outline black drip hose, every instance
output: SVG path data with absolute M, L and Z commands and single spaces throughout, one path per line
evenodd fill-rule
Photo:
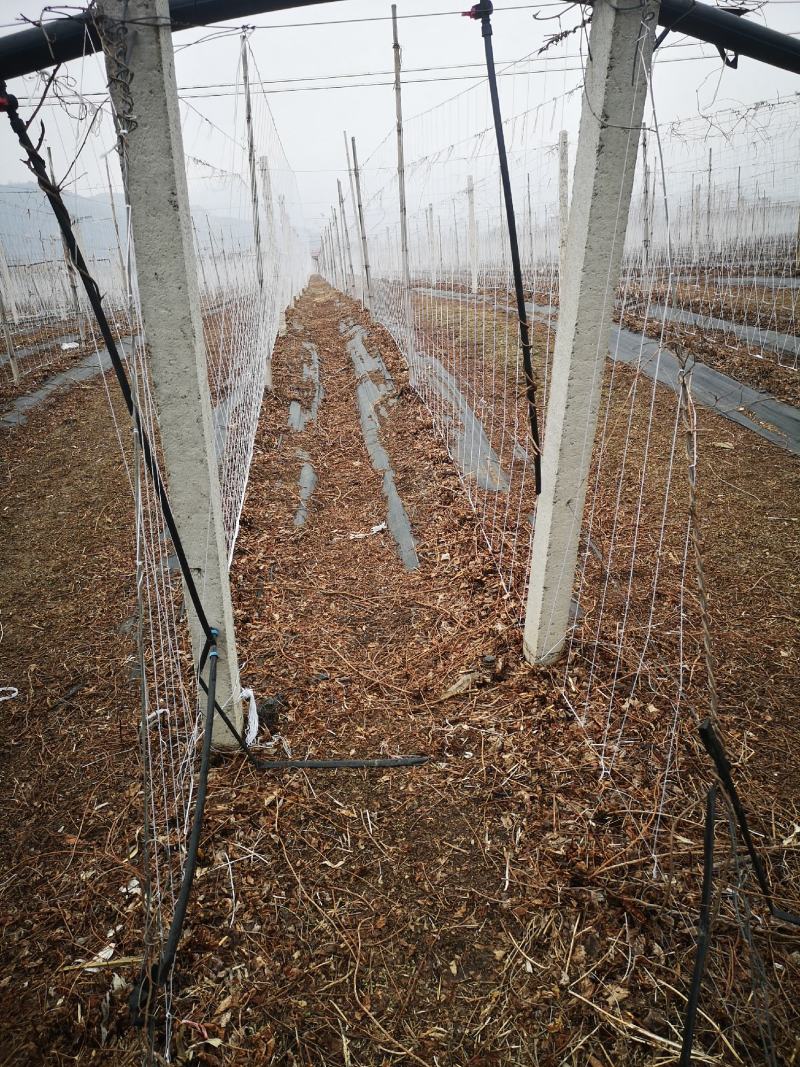
M 695 960 L 691 985 L 687 1005 L 679 1067 L 691 1067 L 691 1059 L 700 989 L 705 969 L 705 963 L 710 940 L 711 899 L 714 857 L 714 836 L 717 788 L 714 784 L 708 791 L 706 805 L 706 815 L 704 839 L 704 866 Z
M 209 669 L 208 696 L 202 752 L 194 814 L 188 845 L 182 881 L 165 945 L 158 961 L 151 966 L 149 973 L 144 970 L 128 999 L 132 1025 L 141 1027 L 147 1017 L 153 1018 L 151 1010 L 154 994 L 166 981 L 174 962 L 183 927 L 196 869 L 198 851 L 204 816 L 213 731 L 218 655 L 213 632 L 206 644 L 203 659 L 209 658 Z
M 340 769 L 375 769 L 418 766 L 429 762 L 430 757 L 417 755 L 413 756 L 389 757 L 358 759 L 315 759 L 311 758 L 276 760 L 261 760 L 253 755 L 245 739 L 234 726 L 231 720 L 219 703 L 214 701 L 214 710 L 223 721 L 248 761 L 258 771 L 275 771 L 309 769 L 331 770 Z M 198 674 L 200 687 L 208 694 L 210 690 Z M 205 652 L 200 662 L 199 672 L 202 672 L 205 658 Z
M 507 220 L 523 361 L 530 430 L 534 453 L 535 493 L 541 495 L 541 447 L 537 409 L 536 387 L 532 364 L 530 335 L 526 309 L 515 215 L 493 54 L 491 17 L 493 6 L 490 0 L 482 0 L 467 13 L 472 19 L 481 20 L 486 62 Z
M 763 863 L 753 841 L 744 809 L 732 778 L 731 767 L 722 743 L 709 719 L 702 722 L 699 729 L 702 742 L 715 765 L 721 783 L 730 801 L 760 888 L 771 915 L 775 918 L 793 925 L 800 926 L 800 916 L 785 911 L 775 905 Z

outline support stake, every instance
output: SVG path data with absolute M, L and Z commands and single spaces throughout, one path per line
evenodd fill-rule
M 366 310 L 371 310 L 372 301 L 368 249 L 362 203 L 361 189 L 355 137 L 351 137 L 352 148 L 353 170 L 355 184 L 362 251 L 362 259 L 364 268 L 365 302 Z
M 658 9 L 658 0 L 645 0 L 644 5 L 618 5 L 610 0 L 595 0 L 593 14 L 569 223 L 564 282 L 562 286 L 548 406 L 542 492 L 537 508 L 524 635 L 524 655 L 531 663 L 546 664 L 558 658 L 566 638 L 584 507 L 615 296 L 628 217 Z
M 190 569 L 208 619 L 218 631 L 219 668 L 217 697 L 240 732 L 243 718 L 228 571 L 227 554 L 200 307 L 167 0 L 103 0 L 98 12 L 110 40 L 125 36 L 124 70 L 120 70 L 118 52 L 106 57 L 110 91 L 124 134 L 126 174 L 139 293 L 172 510 Z M 207 638 L 187 596 L 187 605 L 195 664 L 199 664 Z M 222 722 L 214 720 L 214 743 L 220 747 L 235 747 L 236 741 Z

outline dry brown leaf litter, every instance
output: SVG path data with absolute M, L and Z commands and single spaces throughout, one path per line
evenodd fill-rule
M 350 541 L 384 517 L 380 484 L 362 445 L 339 318 L 360 319 L 354 306 L 319 286 L 302 299 L 275 360 L 276 390 L 265 402 L 234 573 L 243 674 L 261 696 L 284 694 L 276 725 L 297 754 L 340 755 L 425 751 L 434 763 L 415 771 L 267 776 L 227 759 L 214 768 L 203 861 L 177 972 L 176 1042 L 183 1059 L 209 1062 L 310 1064 L 673 1063 L 690 967 L 699 881 L 701 800 L 691 744 L 686 746 L 680 804 L 670 809 L 670 880 L 653 882 L 637 827 L 647 824 L 653 796 L 643 791 L 639 824 L 598 776 L 582 735 L 557 694 L 561 678 L 520 664 L 516 616 L 500 588 L 455 473 L 379 330 L 372 332 L 399 386 L 387 444 L 419 544 L 420 572 L 404 573 L 387 534 Z M 28 428 L 6 438 L 4 563 L 18 578 L 4 592 L 4 659 L 27 700 L 4 704 L 8 867 L 3 886 L 5 976 L 2 980 L 5 1062 L 136 1062 L 136 1042 L 120 1031 L 125 997 L 110 968 L 62 970 L 99 952 L 117 925 L 115 954 L 135 956 L 141 913 L 119 890 L 137 871 L 136 695 L 127 678 L 128 639 L 116 631 L 133 610 L 129 499 L 104 416 L 101 382 L 38 413 Z M 740 739 L 748 792 L 784 904 L 796 903 L 797 844 L 780 848 L 797 819 L 797 768 L 785 759 L 797 736 L 788 704 L 796 668 L 796 629 L 787 620 L 787 567 L 797 572 L 796 502 L 789 459 L 742 431 L 702 415 L 705 426 L 737 447 L 708 453 L 706 506 L 728 724 Z M 697 1043 L 710 1063 L 758 1061 L 746 947 L 725 906 L 717 924 Z M 301 341 L 310 337 L 320 349 L 326 395 L 318 426 L 300 444 L 313 458 L 319 478 L 306 528 L 293 528 L 299 462 L 285 421 L 289 400 L 301 396 Z M 797 941 L 759 928 L 756 941 L 767 962 L 773 1018 L 782 1057 L 791 1063 L 796 1029 Z M 742 487 L 757 494 L 779 526 L 756 521 L 742 507 Z M 68 419 L 96 426 L 97 444 L 75 448 Z M 475 675 L 464 692 L 438 700 L 467 673 Z M 89 679 L 86 690 L 64 701 L 65 692 Z M 130 980 L 136 967 L 120 965 L 120 978 Z

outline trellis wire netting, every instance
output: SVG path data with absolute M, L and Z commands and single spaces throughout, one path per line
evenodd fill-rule
M 183 137 L 224 521 L 229 556 L 233 555 L 264 390 L 269 383 L 271 357 L 286 308 L 306 282 L 310 261 L 295 177 L 288 164 L 251 56 L 250 81 L 254 84 L 251 130 L 257 160 L 255 188 L 251 187 L 241 67 L 225 119 L 213 122 L 192 102 L 182 104 Z M 133 497 L 136 530 L 137 656 L 142 708 L 140 729 L 145 833 L 141 842 L 142 876 L 125 887 L 130 904 L 143 904 L 145 971 L 157 961 L 163 949 L 183 875 L 194 804 L 205 701 L 198 689 L 182 598 L 181 575 L 157 497 L 132 427 L 123 421 L 109 391 L 110 415 L 114 418 Z M 55 182 L 70 181 L 65 200 L 90 271 L 102 291 L 106 312 L 125 361 L 144 432 L 157 447 L 159 436 L 157 404 L 150 377 L 148 350 L 137 290 L 135 256 L 112 106 L 108 98 L 92 103 L 61 102 L 57 78 L 52 105 L 59 107 L 57 120 L 45 109 L 45 143 L 53 142 Z M 80 284 L 67 263 L 51 210 L 40 192 L 28 184 L 18 191 L 26 206 L 14 233 L 2 233 L 4 307 L 18 381 L 13 381 L 9 352 L 3 357 L 3 382 L 11 399 L 30 390 L 33 373 L 46 377 L 80 366 L 87 376 L 108 370 L 110 364 Z M 172 1056 L 172 977 L 148 1009 L 156 1023 L 145 1030 L 151 1052 Z M 101 57 L 85 57 L 81 78 L 104 78 Z M 31 100 L 41 86 L 38 79 L 28 79 Z M 205 162 L 203 155 L 214 155 L 214 167 Z M 105 375 L 106 390 L 116 388 Z
M 701 644 L 688 558 L 690 541 L 679 376 L 697 341 L 796 369 L 796 288 L 798 201 L 789 177 L 800 161 L 794 129 L 799 105 L 793 98 L 661 126 L 650 91 L 619 285 L 606 296 L 615 309 L 583 517 L 562 695 L 585 731 L 592 762 L 621 798 L 658 865 L 664 813 L 676 796 L 679 727 L 703 689 L 688 676 Z M 362 161 L 360 175 L 370 275 L 351 278 L 342 243 L 331 232 L 323 240 L 321 262 L 327 280 L 362 297 L 393 337 L 409 366 L 410 378 L 449 450 L 507 591 L 522 619 L 536 513 L 531 446 L 508 241 L 488 86 L 484 83 L 403 121 L 410 290 L 403 276 L 395 129 Z M 564 142 L 557 119 L 580 84 L 543 101 L 521 75 L 503 95 L 504 121 L 544 433 L 559 301 L 560 257 L 565 228 Z M 352 198 L 343 215 L 350 242 L 358 249 L 357 206 Z M 715 411 L 729 407 L 732 382 L 722 372 Z M 646 812 L 639 811 L 642 786 L 653 798 Z

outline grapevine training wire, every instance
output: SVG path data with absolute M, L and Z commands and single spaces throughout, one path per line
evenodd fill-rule
M 49 179 L 44 161 L 30 139 L 27 129 L 18 112 L 16 98 L 7 94 L 4 82 L 0 81 L 0 111 L 6 111 L 12 128 L 27 155 L 30 167 L 50 203 L 74 265 L 81 278 L 112 363 L 128 411 L 133 419 L 140 437 L 143 456 L 156 489 L 189 595 L 204 635 L 209 638 L 211 630 L 180 539 L 164 485 L 133 398 L 129 381 L 103 307 L 101 295 L 94 279 L 89 273 L 82 253 L 76 242 L 70 217 L 58 188 Z

